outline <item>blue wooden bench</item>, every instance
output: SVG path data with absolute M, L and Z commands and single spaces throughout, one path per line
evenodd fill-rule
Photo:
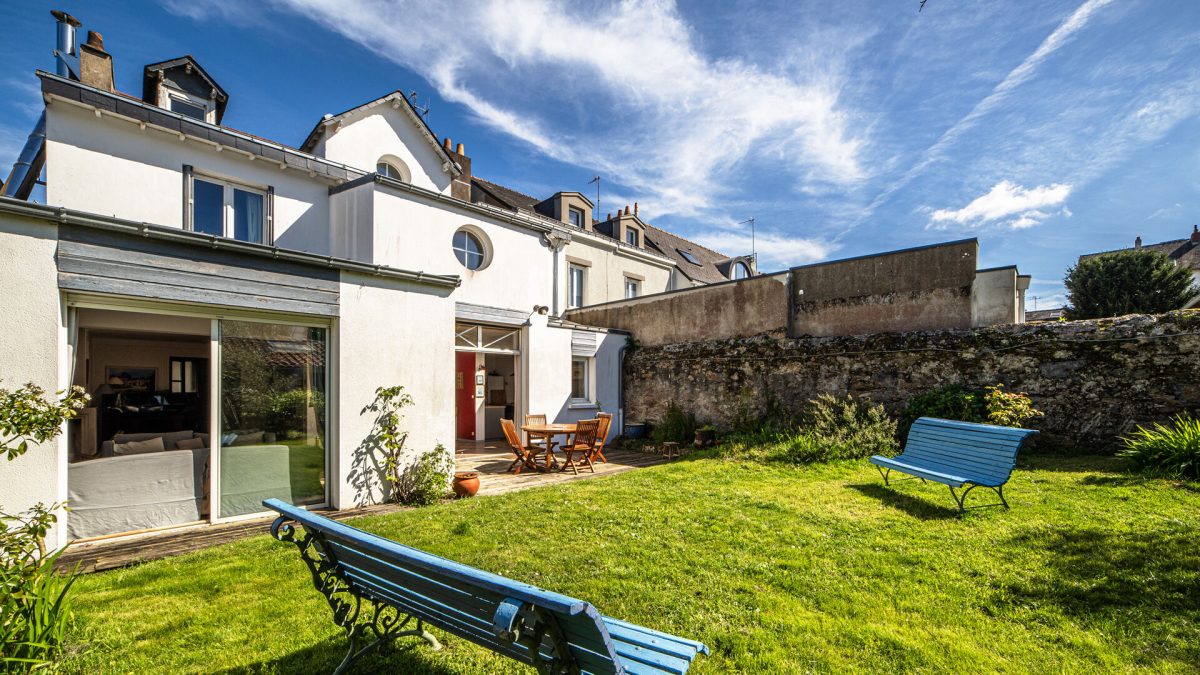
M 903 453 L 892 458 L 877 455 L 869 458 L 889 486 L 889 473 L 893 470 L 918 478 L 948 485 L 953 498 L 962 511 L 968 492 L 977 487 L 986 487 L 996 491 L 1005 509 L 1009 506 L 1003 495 L 1003 486 L 1009 479 L 1019 451 L 1030 438 L 1039 432 L 1032 430 L 923 417 L 916 420 L 909 431 Z M 954 488 L 966 488 L 960 495 Z
M 403 636 L 421 637 L 439 650 L 439 641 L 424 628 L 430 625 L 531 666 L 545 674 L 654 673 L 685 674 L 697 653 L 709 653 L 704 644 L 603 616 L 589 603 L 545 590 L 414 549 L 269 498 L 263 505 L 281 514 L 270 527 L 274 538 L 295 544 L 311 572 L 314 585 L 331 606 L 335 623 L 346 631 L 350 648 L 335 673 L 344 672 L 356 659 L 375 648 Z

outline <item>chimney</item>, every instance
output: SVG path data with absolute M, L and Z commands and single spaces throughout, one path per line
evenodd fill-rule
M 633 215 L 638 215 L 638 204 L 635 200 L 633 211 Z
M 112 57 L 104 48 L 102 35 L 94 31 L 89 31 L 87 42 L 79 46 L 80 81 L 96 88 L 111 92 L 115 92 Z
M 77 56 L 76 41 L 76 29 L 80 27 L 81 23 L 71 15 L 59 10 L 52 10 L 51 14 L 57 21 L 56 48 L 54 54 L 56 58 L 56 72 L 59 76 L 68 77 L 72 75 L 69 58 Z
M 1193 225 L 1193 232 L 1190 237 L 1191 243 L 1196 244 L 1200 244 L 1200 230 L 1197 225 Z
M 1134 247 L 1136 249 L 1140 249 L 1142 246 L 1142 239 L 1139 235 L 1135 238 Z
M 468 202 L 472 202 L 471 173 L 471 159 L 465 155 L 465 147 L 463 143 L 454 144 L 448 136 L 443 143 L 443 147 L 452 160 L 461 167 L 462 173 L 453 179 L 451 187 L 451 197 Z
M 628 204 L 627 204 L 624 209 L 624 215 L 630 215 L 630 208 Z

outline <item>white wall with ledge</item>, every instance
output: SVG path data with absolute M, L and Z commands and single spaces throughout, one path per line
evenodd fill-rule
M 314 153 L 327 159 L 368 172 L 374 172 L 378 161 L 385 156 L 401 160 L 410 174 L 410 182 L 414 185 L 445 194 L 450 192 L 452 174 L 443 168 L 445 158 L 433 146 L 406 112 L 393 106 L 390 101 L 354 112 L 328 126 L 314 149 Z

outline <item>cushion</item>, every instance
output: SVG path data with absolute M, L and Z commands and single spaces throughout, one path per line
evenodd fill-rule
M 176 449 L 198 449 L 206 447 L 205 445 L 205 441 L 200 438 L 194 438 L 190 439 L 179 440 L 175 444 Z
M 114 455 L 130 455 L 157 452 L 161 452 L 165 450 L 165 446 L 161 436 L 157 436 L 151 439 L 142 441 L 133 441 L 126 443 L 118 443 L 114 445 Z
M 258 431 L 260 432 L 238 434 L 232 445 L 239 446 L 263 444 L 264 440 L 264 432 Z

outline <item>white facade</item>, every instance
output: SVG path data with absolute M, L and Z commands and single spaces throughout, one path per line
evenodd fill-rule
M 416 403 L 404 413 L 410 454 L 456 445 L 455 325 L 495 321 L 519 331 L 520 383 L 514 413 L 538 412 L 560 422 L 587 418 L 602 410 L 620 415 L 619 360 L 626 339 L 621 333 L 564 326 L 544 313 L 566 286 L 563 251 L 549 243 L 566 229 L 450 198 L 453 169 L 403 108 L 386 103 L 348 114 L 324 131 L 313 150 L 347 169 L 341 179 L 249 152 L 214 131 L 211 135 L 167 129 L 123 112 L 51 95 L 47 104 L 46 197 L 49 206 L 69 209 L 78 223 L 57 226 L 48 208 L 39 219 L 0 211 L 0 253 L 22 264 L 0 272 L 0 308 L 10 319 L 10 336 L 0 348 L 0 379 L 7 388 L 31 380 L 51 391 L 67 387 L 88 370 L 76 362 L 73 306 L 77 300 L 119 310 L 179 313 L 217 325 L 226 318 L 287 322 L 324 329 L 327 342 L 326 502 L 341 509 L 380 499 L 382 485 L 363 449 L 371 430 L 371 417 L 362 413 L 378 387 L 403 384 Z M 154 230 L 153 241 L 170 241 L 169 231 L 187 229 L 193 206 L 186 203 L 188 170 L 194 177 L 217 179 L 272 195 L 268 215 L 276 249 L 345 259 L 335 283 L 319 282 L 320 292 L 276 286 L 279 298 L 324 294 L 337 298 L 325 314 L 308 316 L 292 301 L 230 300 L 228 279 L 206 279 L 221 267 L 205 263 L 199 235 L 181 236 L 179 246 L 198 247 L 194 267 L 163 271 L 163 298 L 136 281 L 103 278 L 107 263 L 75 262 L 95 272 L 96 289 L 63 288 L 63 233 L 89 230 L 88 213 L 133 222 L 95 225 L 98 237 L 113 227 L 129 238 L 139 222 Z M 58 442 L 34 449 L 0 473 L 2 504 L 8 510 L 68 500 L 69 441 L 66 433 Z M 455 234 L 465 229 L 485 245 L 487 262 L 479 269 L 467 269 L 451 249 Z M 376 179 L 370 173 L 380 159 L 403 166 L 411 185 Z M 588 390 L 583 398 L 572 396 L 572 360 L 583 358 L 589 365 Z M 633 257 L 622 264 L 641 265 L 657 286 L 669 275 L 669 266 Z M 246 269 L 272 270 L 272 254 L 258 249 L 245 262 Z M 214 241 L 212 248 L 239 265 L 238 246 Z M 224 430 L 222 418 L 215 414 L 196 431 Z M 215 374 L 223 358 L 214 340 L 211 355 Z M 457 287 L 432 278 L 450 275 L 462 279 Z M 309 256 L 301 262 L 320 272 L 320 260 Z M 125 252 L 114 242 L 114 256 L 158 255 Z M 285 279 L 288 273 L 268 271 L 262 279 Z M 59 544 L 67 543 L 65 526 L 54 534 Z M 112 95 L 74 84 L 100 99 Z M 215 393 L 210 411 L 222 407 Z M 461 307 L 475 308 L 465 319 Z

